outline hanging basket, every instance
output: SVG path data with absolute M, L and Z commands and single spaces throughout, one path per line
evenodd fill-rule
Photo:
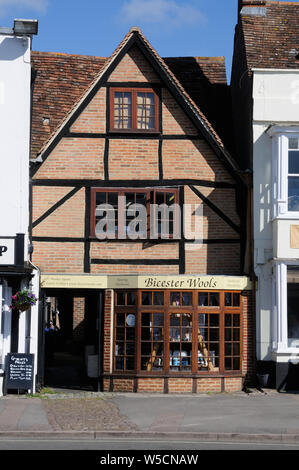
M 31 306 L 35 305 L 37 300 L 36 296 L 31 292 L 27 289 L 23 289 L 15 294 L 12 298 L 12 303 L 10 307 L 12 310 L 16 310 L 20 312 L 26 311 L 27 310 L 31 308 Z
M 27 305 L 27 303 L 16 307 L 17 309 L 18 310 L 22 312 L 27 310 L 31 308 L 32 305 L 28 303 Z

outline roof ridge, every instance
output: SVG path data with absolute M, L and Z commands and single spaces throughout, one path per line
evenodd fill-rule
M 98 59 L 107 60 L 107 57 L 97 56 L 85 54 L 75 54 L 59 52 L 49 51 L 40 51 L 32 50 L 31 53 L 34 54 L 39 55 L 39 54 L 64 56 L 71 57 L 79 57 L 94 58 Z
M 218 59 L 225 60 L 225 56 L 168 56 L 164 57 L 161 57 L 165 60 L 166 59 L 185 59 L 190 58 L 201 59 L 205 59 L 209 60 Z

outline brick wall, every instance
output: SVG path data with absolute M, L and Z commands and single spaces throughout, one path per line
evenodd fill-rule
M 33 228 L 33 236 L 72 237 L 84 237 L 84 220 L 85 212 L 84 208 L 85 204 L 85 191 L 83 187 L 73 196 L 61 205 L 45 219 Z M 73 189 L 72 187 L 68 188 L 58 187 L 45 187 L 37 186 L 33 188 L 33 222 L 46 212 L 51 207 L 57 203 Z
M 96 94 L 89 104 L 86 107 L 71 127 L 70 130 L 72 132 L 95 133 L 106 133 L 106 88 L 102 87 Z
M 185 134 L 190 135 L 197 135 L 198 131 L 197 130 L 190 120 L 178 105 L 176 101 L 172 96 L 167 89 L 163 88 L 162 91 L 162 123 L 163 133 L 167 135 L 171 134 L 172 135 L 178 134 L 181 135 Z
M 40 242 L 34 241 L 33 263 L 38 266 L 42 273 L 82 273 L 84 270 L 83 264 L 84 254 L 84 244 L 76 242 Z
M 118 65 L 115 69 L 111 74 L 108 80 L 110 82 L 148 82 L 152 83 L 154 82 L 159 83 L 160 79 L 154 71 L 152 67 L 146 59 L 142 54 L 137 47 L 132 47 L 128 53 L 124 56 Z
M 81 138 L 62 138 L 61 140 L 53 150 L 35 175 L 34 179 L 97 179 L 102 180 L 104 177 L 103 160 L 105 139 Z
M 85 325 L 84 321 L 85 317 L 85 298 L 74 298 L 73 301 L 73 338 L 75 342 L 83 342 L 85 337 Z
M 150 179 L 154 180 L 159 179 L 158 158 L 158 141 L 135 139 L 128 139 L 124 140 L 120 139 L 111 139 L 109 147 L 109 175 L 110 179 L 120 179 L 127 180 Z
M 112 351 L 113 345 L 112 341 L 113 337 L 113 303 L 114 305 L 113 296 L 113 290 L 106 290 L 104 298 L 104 339 L 103 337 L 104 342 L 104 346 L 103 353 L 104 357 L 103 362 L 103 372 L 108 373 L 112 372 Z

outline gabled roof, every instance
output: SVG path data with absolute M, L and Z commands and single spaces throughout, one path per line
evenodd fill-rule
M 48 132 L 48 136 L 39 150 L 39 154 L 43 160 L 63 134 L 65 128 L 73 123 L 81 111 L 97 90 L 107 79 L 112 71 L 126 53 L 133 45 L 137 45 L 165 84 L 176 97 L 179 103 L 186 111 L 193 122 L 208 141 L 224 164 L 232 170 L 239 179 L 240 177 L 238 167 L 227 151 L 222 140 L 211 124 L 198 106 L 189 95 L 179 80 L 167 64 L 158 54 L 149 43 L 138 28 L 134 27 L 128 33 L 110 57 L 105 61 L 101 58 L 94 58 L 93 69 L 97 65 L 97 73 L 92 72 L 92 67 L 85 73 L 89 74 L 87 85 L 75 93 L 81 96 L 76 97 L 66 111 L 63 117 L 59 120 L 60 116 L 56 116 L 56 122 Z M 70 92 L 73 87 L 67 77 L 63 77 L 66 83 L 66 88 Z M 34 112 L 34 106 L 38 101 L 38 96 L 34 96 L 33 105 L 33 114 Z M 38 53 L 36 53 L 36 65 L 38 62 Z M 65 74 L 62 68 L 62 76 Z M 76 58 L 83 56 L 72 56 Z M 56 99 L 60 99 L 57 95 Z M 32 142 L 34 146 L 34 138 Z
M 79 99 L 89 85 L 98 74 L 106 60 L 106 58 L 46 52 L 42 52 L 32 51 L 31 61 L 35 76 L 32 100 L 32 125 L 31 148 L 31 157 L 35 158 L 45 144 L 64 120 L 69 111 Z
M 253 68 L 271 68 L 284 69 L 291 68 L 295 69 L 299 68 L 299 2 L 285 2 L 261 0 L 243 0 L 240 15 L 239 23 L 240 33 L 244 35 L 245 52 L 249 71 Z

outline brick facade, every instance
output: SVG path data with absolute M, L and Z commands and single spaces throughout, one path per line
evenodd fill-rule
M 198 275 L 211 274 L 239 275 L 241 263 L 240 233 L 237 229 L 240 225 L 240 217 L 236 208 L 237 187 L 234 175 L 224 164 L 184 109 L 139 48 L 135 44 L 123 56 L 93 96 L 70 123 L 33 176 L 33 262 L 39 266 L 43 274 L 144 274 L 167 275 L 194 274 Z M 91 211 L 91 187 L 120 187 L 133 188 L 152 187 L 177 188 L 186 204 L 199 204 L 203 206 L 202 230 L 204 242 L 198 250 L 189 251 L 186 243 L 177 242 L 157 244 L 131 241 L 100 241 L 90 237 Z M 104 300 L 104 390 L 125 391 L 151 391 L 175 393 L 198 391 L 217 391 L 241 387 L 241 377 L 232 377 L 224 381 L 218 377 L 195 377 L 167 378 L 116 376 L 112 374 L 113 314 L 113 291 L 107 289 Z M 116 83 L 157 87 L 160 101 L 159 114 L 159 134 L 129 136 L 108 132 L 109 121 L 107 111 L 114 112 L 109 107 L 109 87 Z M 77 300 L 74 317 L 74 328 L 82 318 L 82 304 Z M 244 338 L 245 363 L 251 357 Z M 247 302 L 244 302 L 244 316 L 247 317 Z M 197 195 L 192 186 L 202 194 L 203 198 Z M 173 263 L 163 263 L 163 260 L 173 260 Z M 250 368 L 246 365 L 242 377 Z M 251 334 L 248 328 L 246 339 Z M 249 322 L 244 320 L 249 329 Z

